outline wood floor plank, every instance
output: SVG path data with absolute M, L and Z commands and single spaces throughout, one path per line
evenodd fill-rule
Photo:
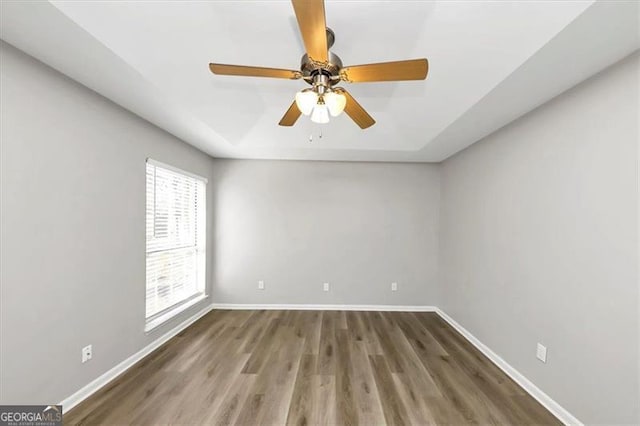
M 240 350 L 243 353 L 247 353 L 252 354 L 255 350 L 255 348 L 266 332 L 269 328 L 270 320 L 266 319 L 264 319 L 257 322 L 242 332 L 246 333 L 242 344 Z
M 356 341 L 351 343 L 350 347 L 351 363 L 353 370 L 352 374 L 353 378 L 352 381 L 355 399 L 357 406 L 359 420 L 362 425 L 376 425 L 385 423 L 384 416 L 373 374 L 369 361 L 366 346 L 363 341 Z
M 72 410 L 64 415 L 64 424 L 134 424 L 289 425 L 468 424 L 503 424 L 556 425 L 561 423 L 507 376 L 462 336 L 434 313 L 307 311 L 242 311 L 216 310 L 203 317 Z
M 364 331 L 358 319 L 359 312 L 350 311 L 345 313 L 345 318 L 347 325 L 347 329 L 349 333 L 349 338 L 354 342 L 364 342 Z
M 249 355 L 245 354 L 227 358 L 221 360 L 220 364 L 220 368 L 215 370 L 215 374 L 210 377 L 204 375 L 196 376 L 194 380 L 189 381 L 180 398 L 170 398 L 175 401 L 175 406 L 168 417 L 170 424 L 191 424 L 198 423 L 198 419 L 208 418 L 213 416 L 215 412 L 223 403 L 234 383 L 237 379 Z M 215 383 L 215 386 L 208 386 L 209 383 Z
M 397 390 L 406 407 L 412 424 L 435 424 L 435 420 L 426 402 L 426 397 L 443 397 L 437 386 L 422 363 L 408 340 L 396 321 L 401 316 L 396 313 L 385 312 L 381 315 L 387 319 L 387 326 L 390 330 L 389 337 L 397 352 L 401 355 L 399 359 L 402 371 L 411 373 L 392 373 Z
M 317 389 L 314 383 L 317 359 L 317 355 L 303 354 L 301 360 L 287 417 L 286 425 L 295 425 L 300 426 L 317 424 L 317 420 L 314 416 L 316 412 L 314 408 L 314 404 L 316 397 L 315 393 Z
M 372 312 L 356 312 L 356 318 L 362 331 L 364 335 L 364 340 L 367 347 L 367 350 L 370 355 L 382 355 L 385 353 L 383 351 L 372 324 L 375 318 Z
M 427 398 L 417 392 L 411 376 L 404 373 L 392 373 L 391 375 L 395 385 L 395 388 L 401 401 L 406 408 L 408 418 L 411 424 L 428 425 L 433 425 L 437 424 L 431 409 L 427 404 Z
M 261 412 L 264 405 L 264 394 L 258 394 L 250 393 L 245 402 L 242 406 L 238 417 L 236 420 L 235 424 L 239 426 L 246 426 L 255 425 L 256 423 L 255 419 L 259 418 Z
M 336 380 L 335 375 L 317 375 L 316 386 L 317 403 L 315 404 L 314 417 L 318 422 L 319 425 L 336 425 Z
M 430 410 L 431 414 L 437 425 L 450 425 L 455 426 L 467 424 L 472 424 L 460 412 L 449 399 L 442 397 L 426 397 L 426 403 Z
M 394 325 L 387 322 L 385 317 L 382 312 L 372 313 L 372 320 L 373 328 L 380 344 L 385 358 L 388 363 L 391 372 L 396 373 L 403 373 L 402 362 L 402 356 L 396 347 L 393 341 Z
M 304 339 L 297 336 L 293 326 L 281 325 L 276 338 L 281 342 L 272 346 L 271 354 L 266 362 L 266 366 L 258 376 L 256 383 L 259 383 L 258 391 L 266 396 L 261 415 L 257 420 L 261 423 L 266 424 L 281 425 L 286 423 L 287 416 L 298 370 L 301 361 L 304 344 Z
M 322 311 L 309 311 L 303 313 L 300 318 L 302 324 L 305 340 L 303 354 L 313 354 L 318 355 L 320 351 L 320 339 L 322 323 Z
M 414 347 L 418 350 L 420 354 L 429 355 L 448 355 L 448 353 L 438 341 L 429 331 L 429 329 L 424 327 L 416 317 L 414 313 L 400 313 L 396 316 L 396 320 L 405 337 L 411 342 L 415 343 Z
M 249 390 L 251 389 L 256 378 L 255 375 L 245 374 L 240 374 L 226 394 L 224 399 L 218 408 L 212 411 L 211 415 L 202 424 L 227 425 L 233 425 L 240 414 L 243 402 L 246 400 Z
M 339 328 L 336 333 L 336 380 L 337 422 L 342 425 L 358 425 L 358 414 L 355 403 L 353 385 L 352 386 L 353 376 L 353 369 L 351 361 L 350 348 L 347 328 Z M 344 324 L 338 323 L 346 326 L 346 320 Z
M 388 425 L 400 425 L 411 424 L 406 407 L 397 391 L 390 369 L 383 355 L 370 355 L 369 357 L 385 418 Z
M 336 344 L 335 340 L 336 322 L 336 315 L 335 311 L 326 311 L 322 313 L 320 341 L 320 350 L 317 369 L 319 375 L 335 375 L 336 368 L 335 357 L 335 350 Z
M 336 313 L 337 317 L 336 322 L 337 320 L 336 328 L 339 329 L 347 329 L 348 325 L 347 326 L 346 316 L 346 312 L 344 311 L 337 311 Z
M 250 353 L 252 353 L 244 368 L 242 373 L 249 374 L 257 374 L 260 370 L 267 358 L 270 350 L 270 346 L 274 345 L 274 342 L 278 342 L 274 338 L 279 329 L 280 323 L 280 318 L 274 318 L 269 321 L 264 332 L 261 336 L 259 341 Z
M 260 310 L 256 311 L 249 311 L 251 314 L 239 329 L 235 337 L 241 341 L 240 350 L 245 353 L 251 353 L 253 347 L 248 347 L 249 342 L 252 342 L 254 346 L 257 343 L 259 336 L 264 329 L 263 326 L 265 317 L 266 317 L 265 311 Z
M 440 391 L 414 349 L 403 331 L 402 327 L 398 326 L 394 333 L 390 337 L 399 354 L 401 354 L 400 361 L 403 371 L 412 373 L 406 375 L 408 383 L 410 387 L 410 394 L 421 395 L 425 397 L 442 397 Z M 394 318 L 400 318 L 402 315 L 393 315 Z

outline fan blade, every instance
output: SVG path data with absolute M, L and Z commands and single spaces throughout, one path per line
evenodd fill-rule
M 297 106 L 295 100 L 289 108 L 282 118 L 279 123 L 280 126 L 293 126 L 302 113 Z
M 364 109 L 345 89 L 341 88 L 337 88 L 333 89 L 343 94 L 346 98 L 346 105 L 344 111 L 360 128 L 365 129 L 375 124 L 375 121 Z
M 222 75 L 246 76 L 291 79 L 298 79 L 302 77 L 302 75 L 299 71 L 282 69 L 247 66 L 220 64 L 210 63 L 209 67 L 212 73 Z
M 427 59 L 416 59 L 411 60 L 370 64 L 351 66 L 343 68 L 340 72 L 340 76 L 342 80 L 352 83 L 363 82 L 391 81 L 412 80 L 425 80 L 428 72 L 428 63 Z
M 312 61 L 321 62 L 328 62 L 328 52 L 324 0 L 292 0 L 292 4 L 295 12 L 299 28 L 303 39 L 307 54 Z

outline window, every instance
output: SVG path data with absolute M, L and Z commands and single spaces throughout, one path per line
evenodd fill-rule
M 189 306 L 204 296 L 205 286 L 206 210 L 206 179 L 188 173 L 152 160 L 148 158 L 146 166 L 146 309 L 147 329 L 153 328 Z

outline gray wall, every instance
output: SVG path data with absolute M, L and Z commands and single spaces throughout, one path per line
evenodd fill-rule
M 57 403 L 148 344 L 208 303 L 204 301 L 170 322 L 144 335 L 145 246 L 145 158 L 150 157 L 211 178 L 214 160 L 2 42 L 1 48 L 1 224 L 2 236 L 0 302 L 1 335 L 0 403 L 45 404 Z M 81 347 L 93 343 L 93 360 L 81 364 Z M 209 185 L 209 212 L 213 212 L 213 185 Z M 209 259 L 213 259 L 212 244 L 208 240 Z M 213 214 L 208 225 L 212 230 Z
M 580 85 L 443 163 L 442 178 L 441 266 L 444 310 L 503 358 L 583 422 L 594 424 L 640 423 L 639 363 L 638 260 L 638 62 L 638 54 Z M 541 363 L 535 356 L 537 341 L 548 347 L 548 364 Z
M 213 294 L 215 302 L 236 303 L 437 305 L 437 290 L 439 187 L 439 165 L 403 164 L 216 160 L 216 264 Z M 266 290 L 257 290 L 257 280 L 265 280 Z M 322 292 L 323 282 L 330 282 L 331 292 Z M 389 288 L 394 281 L 398 283 L 398 292 L 391 292 Z

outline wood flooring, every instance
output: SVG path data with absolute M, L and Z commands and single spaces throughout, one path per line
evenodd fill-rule
M 562 424 L 435 313 L 312 311 L 239 311 L 215 310 L 206 315 L 64 416 L 64 424 L 108 424 L 305 425 L 500 424 L 523 425 L 527 424 L 552 425 Z

